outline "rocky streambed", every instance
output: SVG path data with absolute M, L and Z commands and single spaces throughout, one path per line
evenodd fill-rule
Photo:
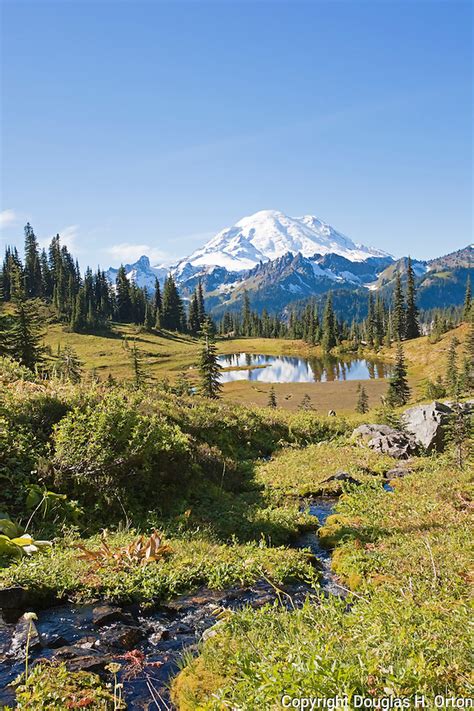
M 106 666 L 113 661 L 121 664 L 119 677 L 124 686 L 124 695 L 128 708 L 134 710 L 164 710 L 172 708 L 168 692 L 169 681 L 179 671 L 179 663 L 185 649 L 192 653 L 201 639 L 213 634 L 213 627 L 219 624 L 219 614 L 224 610 L 237 610 L 247 605 L 257 608 L 277 600 L 283 605 L 301 605 L 308 594 L 315 593 L 310 586 L 303 584 L 284 586 L 290 597 L 282 595 L 267 580 L 261 580 L 248 587 L 236 587 L 221 591 L 202 589 L 159 606 L 121 606 L 105 603 L 86 605 L 63 604 L 37 612 L 38 619 L 32 622 L 22 616 L 14 622 L 11 615 L 0 623 L 0 706 L 15 704 L 14 689 L 9 685 L 23 671 L 28 630 L 31 624 L 29 648 L 30 666 L 40 659 L 65 662 L 71 671 L 85 670 L 107 675 Z M 325 594 L 344 594 L 331 570 L 331 553 L 321 546 L 315 530 L 304 534 L 294 543 L 295 547 L 309 548 L 319 563 L 322 589 Z M 303 505 L 323 525 L 333 510 L 336 499 L 320 497 Z M 22 596 L 18 590 L 12 594 Z

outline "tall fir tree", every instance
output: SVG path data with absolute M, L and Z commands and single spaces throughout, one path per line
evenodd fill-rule
M 25 239 L 25 256 L 24 279 L 24 284 L 25 294 L 27 298 L 36 297 L 40 297 L 42 292 L 41 266 L 38 242 L 34 233 L 33 229 L 28 222 L 24 229 Z
M 398 270 L 396 276 L 395 288 L 393 296 L 392 317 L 392 334 L 395 340 L 402 341 L 405 335 L 405 307 L 400 272 Z
M 204 300 L 202 284 L 200 279 L 198 282 L 197 290 L 196 295 L 197 293 L 198 316 L 200 328 L 204 322 L 206 318 L 206 314 Z
M 193 335 L 197 335 L 199 332 L 201 327 L 201 323 L 199 315 L 199 308 L 198 295 L 196 290 L 191 298 L 189 309 L 188 322 L 188 328 L 189 332 Z
M 12 286 L 12 294 L 14 305 L 13 321 L 9 335 L 9 350 L 12 357 L 23 365 L 32 370 L 42 361 L 44 350 L 41 343 L 43 333 L 40 316 L 34 302 L 25 297 L 24 286 L 21 282 L 21 273 L 17 269 Z
M 469 321 L 471 313 L 472 305 L 472 300 L 471 283 L 470 276 L 468 273 L 466 284 L 465 296 L 464 300 L 463 311 L 463 320 Z
M 220 377 L 221 367 L 219 364 L 211 320 L 207 318 L 201 327 L 202 339 L 202 345 L 199 363 L 200 385 L 199 389 L 202 395 L 211 399 L 218 399 L 222 388 Z
M 119 321 L 127 322 L 131 320 L 133 311 L 131 293 L 131 286 L 127 277 L 125 269 L 122 264 L 119 268 L 116 279 L 116 293 L 117 315 Z
M 457 360 L 457 354 L 456 349 L 459 342 L 454 336 L 450 341 L 450 345 L 448 351 L 446 373 L 445 382 L 448 395 L 456 399 L 459 397 L 459 376 Z
M 418 319 L 418 311 L 416 303 L 416 296 L 415 275 L 412 265 L 411 256 L 408 257 L 407 272 L 407 284 L 406 301 L 405 324 L 405 339 L 412 339 L 420 336 L 420 329 Z
M 169 273 L 164 285 L 163 300 L 161 325 L 165 329 L 175 331 L 184 331 L 184 311 L 181 299 L 179 293 L 172 275 Z
M 155 317 L 155 328 L 159 329 L 161 327 L 162 309 L 162 301 L 160 285 L 158 279 L 155 279 L 154 303 Z
M 322 333 L 322 346 L 324 351 L 328 352 L 337 345 L 337 332 L 335 315 L 334 313 L 332 299 L 332 294 L 330 291 L 327 296 L 323 318 Z
M 405 405 L 408 401 L 410 396 L 410 390 L 407 378 L 407 371 L 402 344 L 398 340 L 395 363 L 389 382 L 387 397 L 387 402 L 390 407 L 396 407 Z

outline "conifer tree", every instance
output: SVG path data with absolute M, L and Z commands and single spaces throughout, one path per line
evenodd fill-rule
M 154 305 L 155 315 L 155 328 L 159 329 L 161 327 L 162 307 L 162 301 L 160 285 L 158 279 L 155 279 Z
M 36 297 L 41 296 L 41 269 L 38 242 L 31 226 L 28 222 L 24 229 L 25 239 L 25 255 L 24 282 L 25 294 L 27 298 Z
M 211 399 L 218 399 L 222 387 L 220 377 L 221 367 L 218 361 L 217 351 L 211 322 L 208 317 L 204 322 L 201 329 L 202 339 L 202 346 L 199 363 L 200 383 L 200 391 L 202 395 Z
M 117 315 L 119 321 L 127 322 L 131 320 L 132 316 L 132 304 L 130 283 L 129 283 L 124 266 L 122 264 L 118 271 L 116 279 L 116 293 Z
M 410 390 L 407 379 L 407 372 L 404 355 L 403 348 L 400 341 L 398 341 L 397 346 L 396 359 L 392 374 L 390 378 L 386 401 L 390 407 L 396 407 L 404 405 L 408 402 L 410 395 Z
M 327 296 L 323 319 L 322 332 L 323 330 L 322 341 L 321 345 L 327 353 L 337 344 L 337 338 L 336 321 L 332 301 L 332 294 L 330 291 Z
M 420 336 L 420 330 L 418 320 L 418 310 L 416 304 L 416 297 L 415 276 L 410 256 L 408 257 L 407 272 L 407 288 L 406 303 L 405 326 L 405 337 L 408 339 L 416 338 Z
M 299 409 L 305 411 L 310 411 L 314 410 L 314 408 L 312 404 L 312 400 L 309 394 L 305 393 L 300 404 Z
M 180 331 L 184 330 L 184 312 L 182 302 L 174 280 L 170 273 L 165 282 L 163 294 L 163 300 L 161 324 L 164 329 L 175 331 Z
M 54 369 L 59 378 L 74 383 L 80 382 L 82 377 L 82 364 L 76 353 L 72 347 L 68 345 L 64 349 L 59 352 Z
M 134 342 L 132 347 L 128 351 L 130 361 L 132 368 L 134 385 L 136 389 L 139 389 L 146 384 L 147 379 L 147 375 L 142 352 L 137 347 L 136 343 Z
M 467 321 L 470 319 L 472 304 L 472 297 L 470 276 L 469 273 L 467 277 L 463 311 L 463 320 Z
M 41 345 L 42 331 L 40 319 L 34 302 L 26 299 L 21 289 L 16 290 L 14 315 L 9 337 L 9 349 L 12 357 L 23 365 L 32 370 L 42 361 L 43 349 Z
M 445 381 L 448 395 L 456 399 L 459 397 L 459 376 L 457 362 L 457 357 L 456 348 L 459 342 L 454 336 L 450 341 L 450 345 L 448 350 L 446 374 Z
M 405 335 L 405 309 L 403 293 L 402 289 L 400 272 L 397 270 L 395 289 L 393 297 L 392 320 L 392 334 L 395 340 L 402 341 Z
M 363 414 L 369 411 L 369 400 L 365 388 L 359 383 L 357 390 L 358 392 L 358 396 L 356 408 L 356 412 Z
M 199 304 L 197 291 L 195 291 L 191 299 L 190 303 L 188 321 L 188 327 L 189 331 L 192 335 L 196 335 L 200 331 L 201 323 L 199 315 Z
M 147 331 L 151 331 L 154 328 L 156 321 L 152 303 L 148 300 L 146 300 L 145 307 L 144 326 Z
M 275 390 L 273 384 L 270 389 L 268 399 L 267 406 L 271 408 L 276 408 L 277 406 L 277 400 Z
M 204 300 L 201 280 L 199 279 L 197 289 L 197 294 L 198 314 L 199 324 L 200 328 L 204 322 L 206 318 L 206 314 Z

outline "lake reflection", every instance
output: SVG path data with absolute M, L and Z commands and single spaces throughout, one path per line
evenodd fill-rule
M 361 380 L 387 377 L 390 373 L 390 368 L 387 364 L 380 361 L 370 361 L 358 358 L 345 360 L 329 355 L 318 358 L 305 358 L 293 356 L 272 356 L 259 354 L 238 353 L 218 356 L 218 363 L 225 369 L 221 374 L 221 383 L 239 380 L 245 380 L 278 383 L 319 382 L 342 380 Z

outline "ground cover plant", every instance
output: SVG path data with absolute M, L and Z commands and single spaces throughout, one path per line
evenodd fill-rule
M 281 699 L 301 696 L 347 694 L 350 700 L 357 694 L 368 696 L 413 696 L 418 693 L 467 696 L 472 692 L 469 581 L 472 552 L 472 483 L 468 472 L 456 470 L 449 459 L 440 457 L 427 460 L 417 472 L 397 482 L 393 494 L 371 485 L 343 496 L 336 512 L 352 522 L 336 544 L 333 566 L 345 584 L 355 590 L 346 600 L 333 599 L 320 604 L 307 603 L 303 608 L 289 612 L 274 606 L 258 611 L 247 610 L 233 615 L 217 634 L 202 645 L 200 656 L 190 660 L 173 684 L 174 699 L 179 709 L 216 709 L 229 706 L 245 709 L 281 707 Z

